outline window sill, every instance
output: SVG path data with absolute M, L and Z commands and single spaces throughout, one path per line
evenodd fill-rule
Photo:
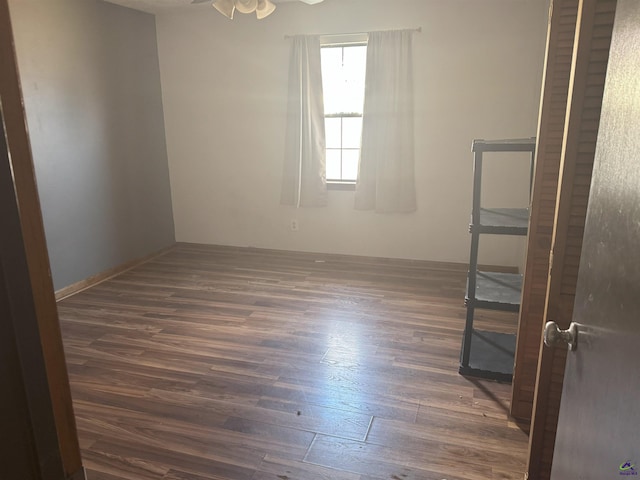
M 327 188 L 328 190 L 351 191 L 355 191 L 356 186 L 356 182 L 344 182 L 328 181 L 326 182 Z

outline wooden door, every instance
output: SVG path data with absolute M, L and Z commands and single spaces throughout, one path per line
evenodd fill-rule
M 636 0 L 619 0 L 615 18 L 595 156 L 595 161 L 572 321 L 578 326 L 577 349 L 568 354 L 551 476 L 555 480 L 575 479 L 594 480 L 640 476 L 640 410 L 636 407 L 640 391 L 640 357 L 637 352 L 640 341 L 640 186 L 640 31 L 640 3 Z
M 31 480 L 49 478 L 64 478 L 62 464 L 47 385 L 47 380 L 33 307 L 28 300 L 30 287 L 17 211 L 5 134 L 4 123 L 0 121 L 0 223 L 2 230 L 0 237 L 0 383 L 2 390 L 0 397 L 0 456 L 0 478 Z
M 0 441 L 0 479 L 38 480 L 84 479 L 67 373 L 40 208 L 16 62 L 8 1 L 0 0 L 0 120 L 1 124 L 0 159 L 0 322 L 0 384 L 4 388 L 0 400 L 1 424 Z
M 537 352 L 538 357 L 527 472 L 530 479 L 548 480 L 550 476 L 566 356 L 563 349 L 541 349 L 541 335 L 545 320 L 553 320 L 562 328 L 568 328 L 572 317 L 585 222 L 608 59 L 616 5 L 616 0 L 580 0 L 576 10 L 577 16 L 571 58 L 570 79 L 564 121 L 553 120 L 553 125 L 562 126 L 562 136 L 552 135 L 562 143 L 556 181 L 557 190 L 552 217 L 553 227 L 551 238 L 552 249 L 547 246 L 547 256 L 553 259 L 552 266 L 547 262 L 546 283 L 542 283 L 544 269 L 532 270 L 539 286 L 528 293 L 545 291 L 539 287 L 546 286 L 546 295 L 541 306 L 538 301 L 531 303 L 540 314 L 521 318 L 521 325 L 527 324 L 529 335 L 524 341 L 526 352 Z M 549 99 L 542 102 L 555 104 L 559 92 L 552 90 Z M 534 250 L 539 258 L 543 252 Z M 526 362 L 519 371 L 525 370 Z M 537 336 L 533 333 L 537 326 Z M 514 402 L 516 397 L 514 383 Z

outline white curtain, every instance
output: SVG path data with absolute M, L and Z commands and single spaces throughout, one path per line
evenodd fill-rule
M 373 209 L 381 213 L 404 212 L 412 212 L 416 210 L 416 200 L 414 170 L 414 114 L 412 68 L 412 31 L 407 31 L 370 32 L 368 41 L 365 97 L 363 117 L 362 145 L 355 199 L 355 208 L 365 210 Z
M 295 36 L 292 40 L 289 73 L 289 86 L 285 154 L 281 203 L 286 205 L 303 206 L 324 206 L 327 202 L 327 194 L 325 168 L 326 157 L 323 94 L 321 68 L 320 43 L 318 36 Z

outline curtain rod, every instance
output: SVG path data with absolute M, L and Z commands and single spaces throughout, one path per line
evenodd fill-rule
M 341 33 L 319 34 L 313 34 L 317 36 L 330 37 L 336 36 L 337 37 L 353 35 L 363 35 L 375 32 L 389 32 L 394 31 L 411 32 L 415 32 L 422 33 L 422 27 L 416 27 L 418 28 L 404 29 L 397 29 L 377 31 L 367 32 L 357 32 Z M 297 36 L 288 34 L 283 36 L 286 40 Z

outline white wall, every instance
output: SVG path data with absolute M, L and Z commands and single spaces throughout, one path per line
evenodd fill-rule
M 341 0 L 329 0 L 312 7 L 298 2 L 279 5 L 275 14 L 260 22 L 254 16 L 237 14 L 231 22 L 211 8 L 197 7 L 181 12 L 157 16 L 158 43 L 176 235 L 178 241 L 280 249 L 461 262 L 468 262 L 472 174 L 471 140 L 535 136 L 548 11 L 544 0 Z M 279 205 L 284 142 L 289 43 L 284 34 L 357 32 L 422 26 L 422 32 L 414 36 L 416 119 L 416 170 L 419 210 L 412 214 L 380 214 L 353 210 L 353 192 L 329 191 L 329 207 L 298 209 Z M 487 170 L 486 205 L 523 206 L 529 197 L 526 160 L 505 165 L 500 159 L 502 169 Z M 521 265 L 525 240 L 493 237 L 481 245 L 481 262 L 494 264 Z M 290 231 L 291 219 L 299 220 L 299 232 Z

